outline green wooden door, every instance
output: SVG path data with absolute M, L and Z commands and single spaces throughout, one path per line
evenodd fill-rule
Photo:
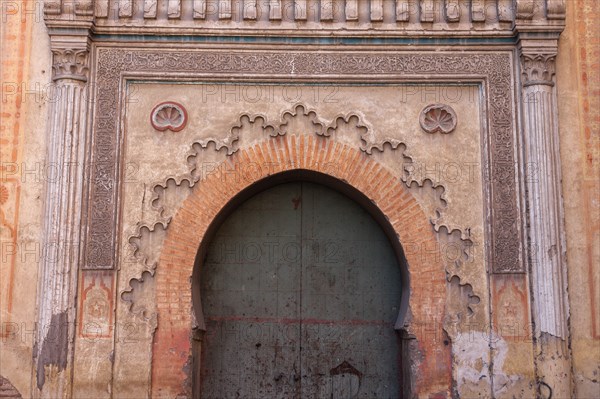
M 364 209 L 343 195 L 317 183 L 298 182 L 282 184 L 256 195 L 233 212 L 221 226 L 210 247 L 201 274 L 201 296 L 207 331 L 202 344 L 201 398 L 293 398 L 396 398 L 400 396 L 399 344 L 394 327 L 400 303 L 400 268 L 387 238 L 379 226 Z

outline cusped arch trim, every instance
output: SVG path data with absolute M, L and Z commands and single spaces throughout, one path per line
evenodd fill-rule
M 337 188 L 344 192 L 343 187 L 361 194 L 371 204 L 363 203 L 363 207 L 375 207 L 378 212 L 371 212 L 392 240 L 402 244 L 404 258 L 408 266 L 405 281 L 409 281 L 410 302 L 402 300 L 408 306 L 402 327 L 415 339 L 409 354 L 413 376 L 411 390 L 413 394 L 442 394 L 449 398 L 451 390 L 451 359 L 450 348 L 444 338 L 443 316 L 446 299 L 446 285 L 444 263 L 436 250 L 438 243 L 433 227 L 421 207 L 400 179 L 364 152 L 328 138 L 309 135 L 286 135 L 267 139 L 240 150 L 222 162 L 218 168 L 198 182 L 169 225 L 156 271 L 156 288 L 158 316 L 158 325 L 154 338 L 152 369 L 152 397 L 172 397 L 189 392 L 190 329 L 194 327 L 202 328 L 202 316 L 191 309 L 199 309 L 199 295 L 192 298 L 192 278 L 197 258 L 202 259 L 203 243 L 209 241 L 215 228 L 219 226 L 232 204 L 239 203 L 239 196 L 247 196 L 249 190 L 259 190 L 263 181 L 290 178 L 292 172 L 323 176 L 339 183 Z

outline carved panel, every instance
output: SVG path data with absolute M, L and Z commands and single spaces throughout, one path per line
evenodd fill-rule
M 112 335 L 112 328 L 114 311 L 113 298 L 114 293 L 113 280 L 113 276 L 111 271 L 97 271 L 87 270 L 82 273 L 79 313 L 79 337 L 94 339 L 99 338 L 110 338 Z
M 491 207 L 492 268 L 494 272 L 523 272 L 517 188 L 516 161 L 514 153 L 514 132 L 512 106 L 513 92 L 511 53 L 420 54 L 404 53 L 315 53 L 303 52 L 285 53 L 263 52 L 172 52 L 133 51 L 124 49 L 99 49 L 98 54 L 96 105 L 97 109 L 94 125 L 94 140 L 91 197 L 89 215 L 89 231 L 86 257 L 87 267 L 114 268 L 118 187 L 118 145 L 120 138 L 118 104 L 121 73 L 142 73 L 164 76 L 165 71 L 186 73 L 190 76 L 206 73 L 231 77 L 266 76 L 318 75 L 329 76 L 333 82 L 342 76 L 347 80 L 358 74 L 407 79 L 411 76 L 449 75 L 462 76 L 486 76 L 485 85 L 488 100 L 489 126 L 489 150 Z

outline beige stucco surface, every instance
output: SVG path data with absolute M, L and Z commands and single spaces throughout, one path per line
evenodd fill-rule
M 557 86 L 561 155 L 563 179 L 562 183 L 565 209 L 570 313 L 571 346 L 573 361 L 573 375 L 577 398 L 596 397 L 600 391 L 599 381 L 600 369 L 600 329 L 593 325 L 594 317 L 597 325 L 600 300 L 600 173 L 599 161 L 600 141 L 598 102 L 600 86 L 598 71 L 599 54 L 598 49 L 599 32 L 597 24 L 590 22 L 598 16 L 598 5 L 583 1 L 567 1 L 567 24 L 559 42 L 559 53 L 557 61 Z
M 49 38 L 40 13 L 23 15 L 21 7 L 16 14 L 4 12 L 0 26 L 2 33 L 2 75 L 1 133 L 0 186 L 6 188 L 9 197 L 1 205 L 1 219 L 0 300 L 1 333 L 0 344 L 0 375 L 6 377 L 24 397 L 32 397 L 33 350 L 37 307 L 38 282 L 37 278 L 39 261 L 45 255 L 41 239 L 44 188 L 46 183 L 52 180 L 50 168 L 46 163 L 45 135 L 48 104 L 51 97 L 51 58 L 49 50 Z
M 484 237 L 485 233 L 482 170 L 484 164 L 480 87 L 474 84 L 456 85 L 441 84 L 435 85 L 394 84 L 374 86 L 356 85 L 307 85 L 231 84 L 198 82 L 194 84 L 167 84 L 135 83 L 128 88 L 124 156 L 128 178 L 123 191 L 121 238 L 121 257 L 118 292 L 131 289 L 130 281 L 141 277 L 144 270 L 153 270 L 153 262 L 139 261 L 144 255 L 155 261 L 162 248 L 162 222 L 175 213 L 190 190 L 186 189 L 187 183 L 177 186 L 168 184 L 169 179 L 178 183 L 190 176 L 190 167 L 187 161 L 193 144 L 211 139 L 221 140 L 227 137 L 245 115 L 265 118 L 260 122 L 282 130 L 281 123 L 290 118 L 286 134 L 315 136 L 315 126 L 304 116 L 283 115 L 301 104 L 305 110 L 316 113 L 313 120 L 335 129 L 329 139 L 353 147 L 360 146 L 363 132 L 355 123 L 344 124 L 337 118 L 353 114 L 380 140 L 398 140 L 404 144 L 394 150 L 388 142 L 382 152 L 375 150 L 372 157 L 383 164 L 400 180 L 412 181 L 411 189 L 432 222 L 443 228 L 439 234 L 445 238 L 438 248 L 422 248 L 419 241 L 402 243 L 408 251 L 436 251 L 450 265 L 460 257 L 460 240 L 447 236 L 444 227 L 471 240 L 468 259 L 457 273 L 463 285 L 470 284 L 479 300 L 472 316 L 456 316 L 457 312 L 466 312 L 459 300 L 449 313 L 448 332 L 457 341 L 461 332 L 463 344 L 470 345 L 469 336 L 476 336 L 480 347 L 467 353 L 458 344 L 455 352 L 460 392 L 466 395 L 470 392 L 489 393 L 489 380 L 473 376 L 471 370 L 479 364 L 478 372 L 486 375 L 483 365 L 489 363 L 487 337 L 488 315 L 487 286 Z M 137 322 L 146 337 L 134 343 L 117 343 L 115 368 L 123 370 L 135 370 L 137 375 L 146 370 L 150 335 L 157 312 L 151 280 L 145 278 L 144 291 L 135 299 L 134 308 L 147 306 L 147 314 L 131 315 L 129 303 L 117 302 L 117 326 Z M 419 113 L 431 103 L 442 103 L 452 106 L 458 118 L 457 128 L 449 134 L 425 132 L 419 125 Z M 189 119 L 186 128 L 178 132 L 154 130 L 149 121 L 153 108 L 162 101 L 174 101 L 186 107 Z M 219 164 L 227 159 L 227 147 L 215 152 L 214 143 L 209 143 L 206 149 L 200 149 L 195 162 L 201 180 Z M 245 123 L 233 148 L 245 148 L 270 137 L 267 129 Z M 153 201 L 160 185 L 178 199 L 165 209 L 159 209 Z M 132 256 L 131 242 L 142 224 L 155 232 L 142 237 L 138 256 Z M 119 379 L 113 389 L 126 395 L 131 391 L 129 381 Z M 244 178 L 242 170 L 239 175 L 227 178 Z M 470 369 L 465 373 L 460 371 L 461 366 Z M 500 371 L 504 362 L 497 363 Z

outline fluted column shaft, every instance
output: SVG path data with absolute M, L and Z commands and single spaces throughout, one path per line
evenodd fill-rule
M 532 314 L 535 327 L 536 364 L 540 397 L 545 397 L 551 392 L 554 397 L 570 397 L 570 365 L 568 343 L 568 309 L 566 263 L 566 250 L 561 182 L 561 173 L 556 94 L 553 81 L 556 53 L 522 51 L 521 58 L 523 92 L 524 144 L 526 167 L 527 211 L 529 231 L 529 256 L 531 268 L 532 300 Z
M 66 398 L 71 396 L 72 365 L 76 310 L 75 304 L 81 233 L 83 180 L 86 146 L 87 129 L 88 55 L 87 40 L 83 47 L 53 48 L 53 84 L 47 129 L 47 151 L 46 160 L 48 173 L 46 185 L 43 236 L 43 251 L 40 269 L 38 300 L 38 323 L 36 353 L 36 380 L 39 398 Z

